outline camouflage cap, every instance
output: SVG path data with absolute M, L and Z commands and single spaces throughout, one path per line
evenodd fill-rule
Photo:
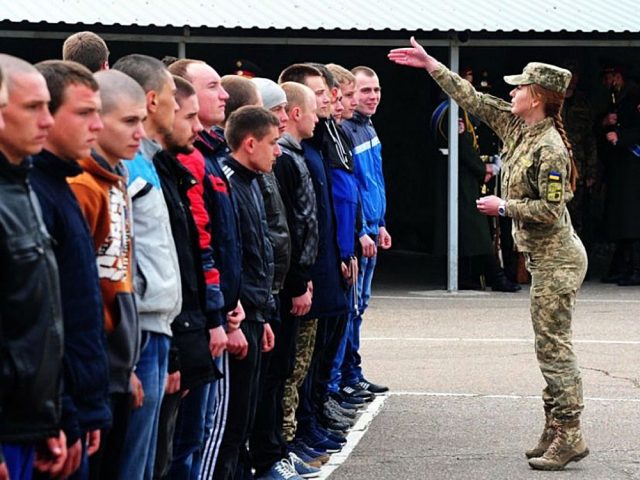
M 525 66 L 522 73 L 518 75 L 512 75 L 504 77 L 505 82 L 511 85 L 521 85 L 536 84 L 547 89 L 564 94 L 570 82 L 572 74 L 569 70 L 548 64 L 536 62 L 531 62 Z

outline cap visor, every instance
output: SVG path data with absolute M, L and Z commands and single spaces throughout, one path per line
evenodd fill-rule
M 529 84 L 532 82 L 524 76 L 525 75 L 519 74 L 515 75 L 503 76 L 505 82 L 508 84 L 513 85 L 522 85 Z

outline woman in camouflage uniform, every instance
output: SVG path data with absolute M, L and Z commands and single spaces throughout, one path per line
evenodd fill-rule
M 560 114 L 565 92 L 571 77 L 569 70 L 542 63 L 529 63 L 520 75 L 507 76 L 504 81 L 516 87 L 511 91 L 511 104 L 492 96 L 476 92 L 471 84 L 449 70 L 432 57 L 412 38 L 412 47 L 392 50 L 388 57 L 398 64 L 425 69 L 441 87 L 466 111 L 483 121 L 496 132 L 503 142 L 502 198 L 490 196 L 477 200 L 478 211 L 486 215 L 500 215 L 512 218 L 514 240 L 519 251 L 523 252 L 532 277 L 531 294 L 531 311 L 537 358 L 547 386 L 542 393 L 547 422 L 537 447 L 525 453 L 532 468 L 546 470 L 562 470 L 567 463 L 584 458 L 589 452 L 580 429 L 579 417 L 584 407 L 581 378 L 572 344 L 571 320 L 577 292 L 586 274 L 587 258 L 583 245 L 575 233 L 565 204 L 572 199 L 577 173 Z

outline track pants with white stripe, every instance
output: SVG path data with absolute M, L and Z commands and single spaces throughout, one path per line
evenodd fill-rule
M 257 406 L 261 358 L 261 344 L 264 327 L 262 323 L 245 320 L 240 326 L 249 344 L 247 357 L 239 360 L 225 352 L 222 361 L 222 372 L 225 377 L 218 381 L 217 406 L 214 415 L 213 430 L 206 443 L 202 459 L 201 480 L 230 480 L 234 478 L 240 454 L 246 452 L 246 444 Z

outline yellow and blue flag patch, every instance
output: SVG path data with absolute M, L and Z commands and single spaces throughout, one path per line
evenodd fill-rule
M 548 202 L 559 203 L 562 199 L 563 193 L 562 176 L 559 172 L 555 171 L 550 171 L 548 175 L 547 188 L 547 193 L 546 198 Z

